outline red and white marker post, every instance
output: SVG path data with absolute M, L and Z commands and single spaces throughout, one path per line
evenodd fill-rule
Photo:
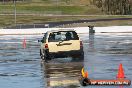
M 23 41 L 23 47 L 25 50 L 26 46 L 26 38 L 24 38 Z

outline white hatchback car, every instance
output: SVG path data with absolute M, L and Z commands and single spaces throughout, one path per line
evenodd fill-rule
M 82 41 L 80 41 L 79 37 L 75 31 L 70 29 L 66 29 L 68 30 L 57 30 L 47 31 L 44 36 L 40 42 L 41 42 L 40 55 L 42 59 L 47 60 L 57 57 L 65 56 L 78 57 L 81 59 L 85 59 L 84 58 L 83 46 Z

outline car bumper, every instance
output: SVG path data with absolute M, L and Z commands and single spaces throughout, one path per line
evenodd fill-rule
M 54 53 L 55 52 L 49 52 L 49 56 L 50 55 L 54 57 L 61 57 L 74 56 L 79 56 L 84 52 L 81 50 L 73 50 L 71 51 L 62 51 Z

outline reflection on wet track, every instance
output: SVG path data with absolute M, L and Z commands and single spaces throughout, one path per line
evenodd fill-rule
M 87 69 L 89 73 L 89 77 L 92 79 L 115 79 L 117 74 L 118 66 L 121 62 L 122 63 L 125 71 L 125 75 L 128 79 L 132 80 L 132 34 L 130 33 L 127 34 L 123 33 L 124 34 L 116 33 L 104 33 L 101 34 L 90 35 L 86 34 L 81 34 L 80 37 L 83 41 L 84 45 L 84 52 L 85 56 L 84 61 L 79 61 L 74 58 L 69 57 L 67 58 L 56 58 L 50 61 L 46 62 L 41 61 L 40 57 L 39 56 L 39 44 L 37 40 L 42 38 L 43 35 L 6 35 L 0 36 L 0 84 L 1 88 L 24 88 L 22 87 L 29 88 L 53 88 L 51 87 L 60 88 L 81 88 L 82 86 L 80 85 L 78 80 L 80 75 L 80 71 L 83 65 L 86 71 Z M 22 42 L 24 38 L 25 36 L 26 38 L 26 42 L 27 46 L 25 50 L 22 46 Z M 106 88 L 106 86 L 89 86 L 86 88 Z M 121 88 L 118 86 L 107 86 L 107 88 Z M 132 86 L 126 86 L 124 87 L 120 87 L 123 88 L 131 88 Z
M 71 84 L 73 86 L 74 84 L 76 88 L 79 83 L 79 82 L 78 80 L 81 74 L 80 75 L 80 70 L 83 66 L 83 61 L 81 60 L 82 61 L 77 61 L 71 62 L 73 61 L 69 62 L 70 61 L 66 62 L 66 61 L 61 62 L 51 61 L 47 63 L 43 63 L 42 66 L 43 64 L 43 68 L 45 68 L 44 73 L 45 73 L 45 77 L 47 80 L 47 87 L 54 87 L 54 86 L 58 87 L 69 86 L 70 88 Z M 63 60 L 63 58 L 60 59 Z M 57 57 L 56 59 L 58 59 Z M 67 59 L 69 59 L 68 57 Z

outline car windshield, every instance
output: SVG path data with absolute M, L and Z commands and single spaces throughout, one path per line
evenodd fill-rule
M 54 32 L 50 33 L 48 40 L 50 42 L 54 42 L 63 41 L 74 40 L 78 40 L 79 38 L 76 32 L 74 31 L 60 31 L 58 32 Z

